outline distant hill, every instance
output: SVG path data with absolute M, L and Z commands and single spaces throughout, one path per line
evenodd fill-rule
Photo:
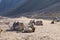
M 36 16 L 34 17 L 41 16 L 39 17 L 44 16 L 52 16 L 52 17 L 56 16 L 60 17 L 60 0 L 9 0 L 11 1 L 7 0 L 3 0 L 0 4 L 1 5 L 3 6 L 0 6 L 0 15 L 5 16 L 18 16 L 16 15 L 23 16 L 21 15 L 26 16 Z

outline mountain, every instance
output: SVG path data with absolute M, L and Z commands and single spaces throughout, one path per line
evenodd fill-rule
M 6 13 L 13 10 L 19 7 L 20 6 L 22 6 L 25 2 L 26 4 L 27 0 L 2 0 L 0 3 L 0 15 L 5 15 L 10 13 Z
M 0 15 L 2 15 L 2 16 L 13 16 L 13 15 L 39 15 L 39 16 L 44 16 L 45 15 L 45 16 L 51 16 L 52 15 L 52 16 L 56 14 L 58 14 L 60 16 L 60 0 L 2 0 L 0 4 L 1 6 L 0 6 Z M 54 14 L 52 15 L 52 14 Z

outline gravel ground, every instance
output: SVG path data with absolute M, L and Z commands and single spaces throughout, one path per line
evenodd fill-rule
M 20 33 L 22 32 L 17 33 L 16 31 L 7 31 L 5 30 L 9 29 L 9 24 L 4 24 L 4 22 L 2 22 L 7 20 L 4 20 L 2 19 L 0 22 L 0 28 L 4 30 L 3 31 L 0 35 L 0 40 L 60 40 L 60 31 L 59 33 L 60 27 L 60 22 L 55 22 L 55 24 L 50 24 L 51 20 L 48 20 L 38 19 L 41 20 L 43 21 L 43 26 L 38 26 L 34 25 L 36 29 L 34 33 Z M 25 23 L 25 25 L 30 21 L 28 20 L 32 20 L 28 18 L 14 18 L 16 19 L 13 19 L 9 20 L 11 19 L 8 20 L 7 21 L 12 22 L 18 20 L 16 21 L 21 21 Z M 37 20 L 36 18 L 35 20 Z

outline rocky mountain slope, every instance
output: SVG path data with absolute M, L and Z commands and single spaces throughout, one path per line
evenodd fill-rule
M 45 16 L 43 15 L 48 16 L 52 16 L 50 15 L 54 16 L 52 15 L 58 16 L 59 15 L 60 17 L 60 0 L 9 0 L 11 1 L 7 0 L 2 0 L 0 4 L 1 5 L 0 8 L 0 15 L 6 16 L 19 15 L 27 15 L 25 16 L 30 15 L 39 15 L 39 13 L 42 17 L 42 15 Z

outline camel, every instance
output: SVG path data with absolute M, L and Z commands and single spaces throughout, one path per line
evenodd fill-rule
M 60 18 L 59 17 L 55 17 L 53 20 L 57 22 L 60 22 Z
M 13 30 L 22 31 L 24 28 L 24 24 L 19 22 L 14 22 L 12 28 L 11 26 L 11 30 Z
M 29 26 L 28 27 L 32 28 L 32 32 L 36 31 L 35 30 L 35 28 L 33 24 Z
M 0 35 L 1 33 L 1 32 L 4 30 L 0 29 Z
M 36 21 L 35 25 L 43 25 L 43 22 L 41 21 Z
M 30 33 L 35 31 L 35 28 L 33 24 L 29 25 L 25 27 L 26 26 L 22 23 L 18 22 L 14 22 L 12 28 L 10 29 L 18 32 L 23 32 Z
M 30 25 L 24 29 L 23 33 L 30 33 L 35 32 L 35 28 L 34 25 Z
M 50 23 L 53 24 L 54 24 L 54 20 Z
M 31 24 L 35 24 L 35 20 L 30 20 L 29 25 Z
M 35 20 L 33 20 L 32 23 L 35 24 Z

